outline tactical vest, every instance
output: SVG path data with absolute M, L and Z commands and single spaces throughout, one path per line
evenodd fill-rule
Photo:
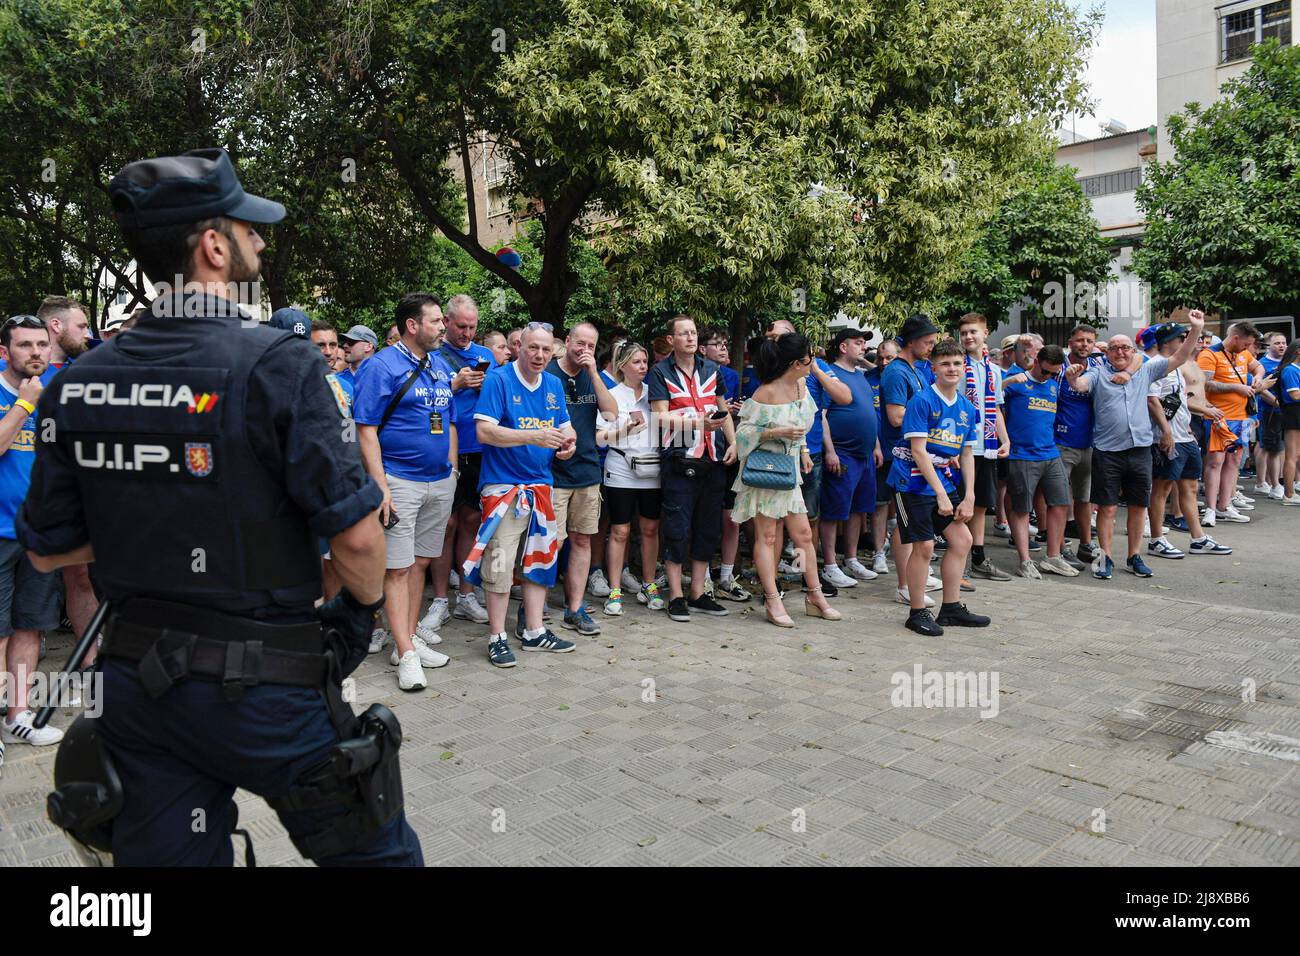
M 237 318 L 145 318 L 130 333 L 130 342 L 111 343 L 86 355 L 53 380 L 57 451 L 76 474 L 101 587 L 110 599 L 141 596 L 172 600 L 250 616 L 258 609 L 309 609 L 321 592 L 319 547 L 303 513 L 287 494 L 283 478 L 257 459 L 246 437 L 244 416 L 251 370 L 269 348 L 292 333 L 241 324 Z

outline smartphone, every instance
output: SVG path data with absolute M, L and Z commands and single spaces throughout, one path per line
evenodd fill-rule
M 382 527 L 386 530 L 390 530 L 396 526 L 399 522 L 398 516 L 394 510 L 390 510 L 389 515 L 389 521 L 385 523 L 382 515 L 382 511 L 377 515 Z
M 490 369 L 491 363 L 487 360 L 479 360 L 472 369 L 476 372 L 484 373 Z
M 725 419 L 729 416 L 729 412 L 719 410 L 712 413 L 709 417 L 711 420 L 718 421 Z

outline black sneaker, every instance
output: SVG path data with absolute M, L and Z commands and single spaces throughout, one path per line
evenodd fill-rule
M 671 620 L 682 622 L 689 622 L 691 619 L 687 601 L 684 597 L 681 597 L 670 600 L 667 613 Z
M 929 611 L 924 609 L 911 611 L 905 625 L 909 629 L 925 636 L 935 637 L 942 636 L 944 632 L 942 627 L 937 624 Z
M 818 579 L 824 595 L 827 599 L 836 597 L 839 593 L 838 588 L 827 579 L 824 572 L 819 572 Z M 806 583 L 801 590 L 806 592 L 807 588 Z
M 945 604 L 941 606 L 937 619 L 938 624 L 945 626 L 978 627 L 986 627 L 992 622 L 990 617 L 971 613 L 964 604 L 960 603 Z
M 714 616 L 728 616 L 730 612 L 706 592 L 698 598 L 690 599 L 687 603 L 690 609 Z

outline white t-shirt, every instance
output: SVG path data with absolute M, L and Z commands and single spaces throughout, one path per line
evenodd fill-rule
M 1180 395 L 1181 403 L 1174 417 L 1169 421 L 1173 439 L 1176 444 L 1196 441 L 1190 429 L 1191 415 L 1188 406 L 1186 384 L 1179 368 L 1153 383 L 1149 386 L 1149 395 L 1161 400 L 1167 395 L 1176 392 Z M 1159 434 L 1157 429 L 1156 437 L 1158 440 Z
M 633 475 L 631 466 L 624 455 L 613 449 L 619 449 L 628 455 L 636 457 L 658 457 L 658 447 L 652 442 L 651 413 L 648 397 L 648 385 L 643 381 L 639 400 L 630 387 L 621 383 L 609 390 L 618 405 L 618 418 L 612 427 L 621 429 L 630 423 L 632 411 L 641 411 L 646 426 L 621 440 L 610 442 L 610 450 L 605 460 L 603 482 L 607 487 L 624 488 L 658 488 L 660 484 L 658 477 L 640 478 Z

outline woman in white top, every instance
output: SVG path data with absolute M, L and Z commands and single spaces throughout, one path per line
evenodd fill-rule
M 602 611 L 612 616 L 622 614 L 621 578 L 632 521 L 636 516 L 639 520 L 643 577 L 647 579 L 636 598 L 653 610 L 663 609 L 664 601 L 654 580 L 659 543 L 659 525 L 662 507 L 659 471 L 659 455 L 650 424 L 651 414 L 644 379 L 650 366 L 646 348 L 630 341 L 619 343 L 614 352 L 613 365 L 616 384 L 610 391 L 618 405 L 619 415 L 611 427 L 598 429 L 597 440 L 608 444 L 603 479 L 605 499 L 610 518 L 610 531 L 606 556 L 607 578 L 612 587 Z

